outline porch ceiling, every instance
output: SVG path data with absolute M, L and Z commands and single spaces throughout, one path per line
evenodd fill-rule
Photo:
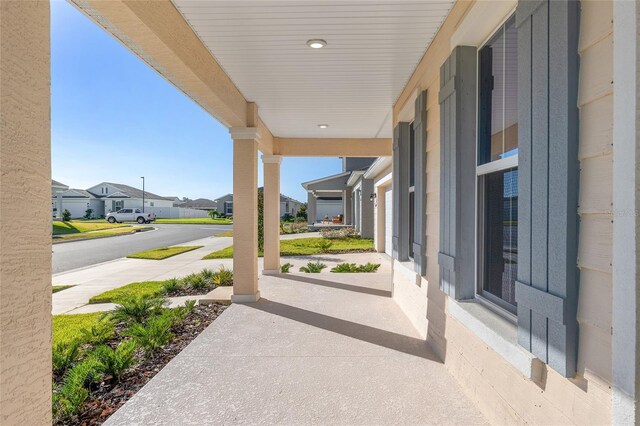
M 391 107 L 451 8 L 453 1 L 318 1 L 171 0 L 245 97 L 259 105 L 261 117 L 273 134 L 282 137 L 313 138 L 358 138 L 391 137 Z M 325 39 L 328 45 L 321 49 L 311 49 L 306 45 L 307 39 Z M 318 124 L 329 124 L 327 129 L 319 129 Z

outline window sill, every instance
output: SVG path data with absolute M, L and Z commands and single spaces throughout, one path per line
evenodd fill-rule
M 517 326 L 477 301 L 457 301 L 449 299 L 448 308 L 449 314 L 466 327 L 486 344 L 495 351 L 529 380 L 540 381 L 544 364 L 536 357 L 518 345 L 517 340 Z

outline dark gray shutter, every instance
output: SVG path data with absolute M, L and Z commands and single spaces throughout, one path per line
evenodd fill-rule
M 409 222 L 409 139 L 410 135 L 409 130 L 409 123 L 401 122 L 394 128 L 393 147 L 393 170 L 392 174 L 393 182 L 393 235 L 392 239 L 393 249 L 393 258 L 402 261 L 408 260 Z
M 474 202 L 475 198 L 476 106 L 476 73 L 477 51 L 475 47 L 458 46 L 440 68 L 440 127 L 441 149 L 440 168 L 440 246 L 438 260 L 440 268 L 440 288 L 450 296 L 459 299 L 473 298 L 475 294 L 474 287 L 474 276 L 475 213 Z
M 414 185 L 414 236 L 413 251 L 415 272 L 422 276 L 426 275 L 426 154 L 426 135 L 427 118 L 426 113 L 427 91 L 422 91 L 415 100 L 415 116 L 413 124 L 414 132 L 414 170 L 415 174 Z
M 520 344 L 555 370 L 567 377 L 573 377 L 576 371 L 577 349 L 577 293 L 578 289 L 577 248 L 578 223 L 577 212 L 578 177 L 578 118 L 577 99 L 578 77 L 578 34 L 579 4 L 575 1 L 520 0 L 516 12 L 516 23 L 518 30 L 519 179 L 518 222 L 518 280 L 516 284 L 516 300 L 518 304 L 518 340 Z

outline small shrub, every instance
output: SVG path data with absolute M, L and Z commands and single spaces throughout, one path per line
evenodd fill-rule
M 215 273 L 214 271 L 208 268 L 206 268 L 202 270 L 200 274 L 208 283 L 211 283 Z
M 110 339 L 114 336 L 115 330 L 115 326 L 112 321 L 103 320 L 88 329 L 83 327 L 80 331 L 83 337 L 83 341 L 91 344 L 96 345 L 102 344 Z
M 58 374 L 64 374 L 71 366 L 77 362 L 80 356 L 80 343 L 77 339 L 67 343 L 59 343 L 53 348 L 52 355 L 52 361 L 53 371 Z
M 194 276 L 189 279 L 188 284 L 192 289 L 196 290 L 200 290 L 204 289 L 208 287 L 208 283 L 206 279 L 201 275 L 199 274 L 195 274 Z
M 170 330 L 174 322 L 174 316 L 168 308 L 160 315 L 150 318 L 145 324 L 137 323 L 132 324 L 127 330 L 125 334 L 133 338 L 137 345 L 144 350 L 146 356 L 148 357 L 155 352 L 163 347 L 172 339 L 173 335 Z
M 323 238 L 321 238 L 318 243 L 317 246 L 319 249 L 321 253 L 327 253 L 333 244 L 333 242 Z
M 219 270 L 215 274 L 212 281 L 217 286 L 233 286 L 233 270 L 227 269 L 222 265 Z
M 282 215 L 281 220 L 284 222 L 293 222 L 295 218 L 292 214 L 288 213 L 284 213 L 286 214 Z
M 86 210 L 85 211 L 84 219 L 86 219 L 88 220 L 92 218 L 93 214 L 93 210 L 90 208 Z
M 356 272 L 372 273 L 377 272 L 378 268 L 382 265 L 378 264 L 373 264 L 369 262 L 368 262 L 364 265 L 362 265 L 358 266 L 358 271 Z
M 350 273 L 357 272 L 358 270 L 358 266 L 354 263 L 348 263 L 344 262 L 346 263 L 341 263 L 337 265 L 331 269 L 331 272 L 338 273 Z
M 164 305 L 166 304 L 166 299 L 159 297 L 140 296 L 130 295 L 126 295 L 119 300 L 119 303 L 116 307 L 110 314 L 112 319 L 117 322 L 134 323 L 145 323 L 148 319 L 161 313 Z
M 196 300 L 187 300 L 184 307 L 178 307 L 171 309 L 171 313 L 173 316 L 173 323 L 178 324 L 185 320 L 190 313 L 194 310 L 196 304 Z
M 70 221 L 71 219 L 71 213 L 66 208 L 62 213 L 62 221 L 65 222 Z
M 100 364 L 98 368 L 101 372 L 109 375 L 117 382 L 119 382 L 123 374 L 135 364 L 136 360 L 135 355 L 136 343 L 132 340 L 125 340 L 120 343 L 115 350 L 108 346 L 100 346 L 95 349 L 92 354 Z
M 300 267 L 299 271 L 301 272 L 308 273 L 320 273 L 323 269 L 327 268 L 327 265 L 318 261 L 316 262 L 309 262 L 306 266 Z
M 353 227 L 345 227 L 337 229 L 324 229 L 320 231 L 321 237 L 328 239 L 338 239 L 355 238 L 359 238 L 358 234 Z
M 166 281 L 165 281 L 163 285 L 162 286 L 162 290 L 164 294 L 172 294 L 177 292 L 182 287 L 182 283 L 176 278 L 172 278 Z
M 55 388 L 53 401 L 54 405 L 54 412 L 57 416 L 68 418 L 78 413 L 89 395 L 89 388 L 101 378 L 100 369 L 100 363 L 95 358 L 91 357 L 77 365 L 67 373 L 61 385 Z
M 292 264 L 288 262 L 282 265 L 281 264 L 280 271 L 282 273 L 289 273 L 291 268 L 293 267 L 293 264 Z

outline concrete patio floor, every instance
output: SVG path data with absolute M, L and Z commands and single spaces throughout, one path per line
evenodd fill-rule
M 245 305 L 233 304 L 210 326 L 107 421 L 106 425 L 264 424 L 487 424 L 486 420 L 462 391 L 391 298 L 390 277 L 388 273 L 370 274 L 290 274 L 260 277 L 260 287 L 263 298 L 257 303 Z

